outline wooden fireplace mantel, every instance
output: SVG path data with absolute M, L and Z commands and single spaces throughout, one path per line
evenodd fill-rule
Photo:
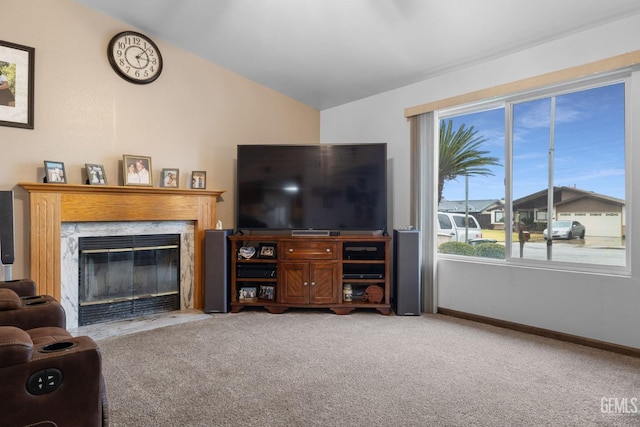
M 52 295 L 60 301 L 61 295 L 61 223 L 66 222 L 146 221 L 194 221 L 194 308 L 202 309 L 203 305 L 203 243 L 205 230 L 215 228 L 217 199 L 225 191 L 125 186 L 102 186 L 30 183 L 22 182 L 17 184 L 28 191 L 30 196 L 30 276 L 37 283 L 39 293 Z

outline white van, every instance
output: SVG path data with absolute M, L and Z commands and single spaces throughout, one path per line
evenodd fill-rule
M 476 239 L 482 239 L 482 231 L 476 219 L 470 215 L 468 217 L 468 230 L 465 226 L 465 214 L 454 213 L 438 212 L 438 221 L 439 227 L 438 234 L 445 234 L 451 236 L 450 241 L 467 242 Z

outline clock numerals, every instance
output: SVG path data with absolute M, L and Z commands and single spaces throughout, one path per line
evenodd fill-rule
M 130 32 L 124 32 L 117 35 L 111 40 L 108 52 L 110 62 L 115 71 L 127 80 L 140 84 L 149 83 L 155 80 L 160 74 L 162 70 L 162 58 L 157 48 L 154 43 L 138 33 Z
M 142 42 L 140 37 L 126 36 L 125 35 L 122 39 L 125 44 L 130 45 L 140 45 L 141 43 Z

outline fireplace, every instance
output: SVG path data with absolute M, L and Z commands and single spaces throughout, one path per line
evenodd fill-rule
M 180 234 L 154 234 L 152 235 L 133 235 L 82 237 L 78 238 L 79 259 L 78 324 L 81 326 L 108 321 L 126 319 L 144 315 L 176 310 L 180 308 L 180 281 Z
M 30 264 L 30 278 L 36 282 L 38 293 L 51 295 L 62 303 L 66 313 L 68 329 L 78 328 L 78 260 L 77 237 L 132 234 L 181 233 L 180 256 L 180 310 L 203 308 L 203 263 L 204 231 L 216 227 L 216 205 L 224 190 L 206 190 L 129 186 L 82 185 L 20 182 L 19 186 L 29 192 L 30 240 L 29 244 Z
M 128 301 L 124 300 L 123 292 L 113 294 L 111 298 L 104 298 L 104 291 L 90 291 L 96 298 L 96 303 L 85 301 L 86 295 L 81 297 L 81 244 L 84 252 L 88 252 L 105 249 L 100 242 L 96 244 L 93 238 L 112 240 L 107 246 L 118 246 L 112 242 L 120 240 L 120 235 L 129 240 L 134 235 L 140 242 L 140 236 L 178 236 L 178 258 L 176 259 L 178 291 L 163 300 L 178 299 L 177 310 L 193 309 L 195 264 L 194 259 L 195 250 L 194 225 L 191 221 L 151 221 L 119 222 L 97 222 L 63 223 L 61 229 L 61 250 L 62 304 L 66 311 L 68 328 L 77 328 L 80 324 L 80 310 L 85 318 L 90 310 L 105 309 L 109 306 L 85 308 L 90 305 L 101 305 L 107 301 L 121 304 L 111 304 L 110 310 L 128 310 L 126 304 L 140 306 L 147 303 L 147 298 L 132 298 Z M 125 257 L 136 252 L 126 248 L 111 248 L 112 258 Z M 143 240 L 142 243 L 124 243 L 119 246 L 136 246 L 141 247 L 166 246 Z M 135 317 L 143 316 L 148 313 L 138 311 Z M 95 262 L 93 268 L 105 268 L 104 263 L 97 266 Z M 94 255 L 94 260 L 105 256 L 103 251 L 102 255 Z M 161 297 L 153 303 L 163 302 Z M 163 290 L 156 294 L 167 293 Z M 85 247 L 88 241 L 91 246 Z M 147 294 L 155 293 L 147 291 Z

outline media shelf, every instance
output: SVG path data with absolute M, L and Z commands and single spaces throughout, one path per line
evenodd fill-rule
M 277 293 L 277 243 L 272 241 L 237 240 L 233 242 L 232 279 L 235 286 L 232 295 L 232 300 L 247 306 L 254 305 L 258 306 L 275 301 Z
M 260 306 L 272 313 L 282 313 L 291 308 L 327 308 L 338 314 L 348 314 L 355 309 L 365 308 L 378 310 L 382 314 L 390 314 L 390 237 L 369 235 L 323 236 L 234 235 L 229 237 L 232 254 L 231 295 L 231 312 L 237 312 L 248 306 Z M 343 287 L 347 284 L 351 285 L 353 292 L 353 301 L 344 301 Z

